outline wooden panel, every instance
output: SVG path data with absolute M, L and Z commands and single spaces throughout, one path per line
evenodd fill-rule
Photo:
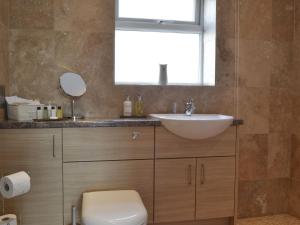
M 230 225 L 230 219 L 228 218 L 219 218 L 217 219 L 210 219 L 206 220 L 190 221 L 180 222 L 162 223 L 157 223 L 160 225 Z
M 153 160 L 131 160 L 129 161 L 117 161 L 89 162 L 67 163 L 64 164 L 64 204 L 65 208 L 64 215 L 64 221 L 66 225 L 71 223 L 71 216 L 70 214 L 72 205 L 76 205 L 80 215 L 81 209 L 82 193 L 84 192 L 102 190 L 126 190 L 133 189 L 138 191 L 147 209 L 149 222 L 153 221 L 153 183 L 154 175 Z
M 221 156 L 230 156 L 235 155 L 235 149 L 236 129 L 235 127 L 231 127 L 221 135 L 209 139 L 199 140 L 190 140 L 179 137 L 173 134 L 162 127 L 157 127 L 155 132 L 156 140 L 156 158 L 170 158 L 193 157 Z
M 12 213 L 17 214 L 21 225 L 59 225 L 63 223 L 62 190 L 62 142 L 61 138 L 62 134 L 62 129 L 20 129 L 18 130 L 0 130 L 1 156 L 0 163 L 5 174 L 14 173 L 23 170 L 30 173 L 31 181 L 31 191 L 25 195 L 11 199 L 4 200 L 5 213 Z
M 235 175 L 235 157 L 217 157 L 215 158 L 209 158 L 197 159 L 197 163 L 196 204 L 196 218 L 199 219 L 216 218 L 225 217 L 229 217 L 234 215 Z
M 73 128 L 63 129 L 64 143 L 63 141 L 64 149 L 64 162 L 73 161 L 84 161 L 107 160 L 137 159 L 152 159 L 154 156 L 154 127 L 103 127 L 101 128 L 85 128 L 75 129 Z M 133 132 L 139 132 L 140 134 L 134 141 L 133 137 Z
M 195 216 L 195 173 L 196 159 L 160 159 L 155 162 L 155 215 L 154 219 L 155 223 L 163 222 L 182 221 L 189 220 L 193 220 Z

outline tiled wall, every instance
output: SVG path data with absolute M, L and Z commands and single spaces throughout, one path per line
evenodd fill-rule
M 0 85 L 4 85 L 4 86 L 8 87 L 8 45 L 9 25 L 9 0 L 0 0 Z
M 286 212 L 288 208 L 288 194 L 290 171 L 290 161 L 291 147 L 297 144 L 291 129 L 293 122 L 293 106 L 297 101 L 297 90 L 293 71 L 291 70 L 293 42 L 294 0 L 218 0 L 217 53 L 217 87 L 161 87 L 113 86 L 114 0 L 10 0 L 9 83 L 10 94 L 14 94 L 28 98 L 38 98 L 44 102 L 51 102 L 64 105 L 67 112 L 69 108 L 69 100 L 58 88 L 58 77 L 69 69 L 81 74 L 88 84 L 88 92 L 79 100 L 79 111 L 87 117 L 117 117 L 121 113 L 123 96 L 142 94 L 145 100 L 145 113 L 170 111 L 172 102 L 176 101 L 182 112 L 184 99 L 189 96 L 195 98 L 198 113 L 221 113 L 234 115 L 238 110 L 238 116 L 246 121 L 239 129 L 240 156 L 239 179 L 239 217 L 247 217 Z M 238 56 L 238 89 L 236 89 L 236 56 Z M 0 60 L 0 80 L 7 77 L 3 72 Z M 238 39 L 236 39 L 236 18 L 238 18 Z M 4 84 L 8 81 L 4 79 Z
M 292 89 L 295 83 L 292 68 L 293 25 L 294 21 L 294 0 L 239 0 L 239 31 L 238 56 L 239 60 L 238 67 L 239 84 L 238 89 L 238 116 L 244 119 L 245 124 L 239 128 L 240 163 L 239 170 L 239 217 L 248 217 L 287 212 L 288 208 L 288 197 L 290 170 L 291 145 L 293 117 L 292 112 L 295 95 Z
M 17 95 L 27 98 L 37 98 L 44 102 L 58 103 L 64 105 L 67 112 L 70 108 L 69 100 L 58 88 L 58 77 L 64 72 L 71 70 L 81 74 L 87 83 L 87 92 L 79 101 L 79 111 L 87 117 L 118 117 L 122 111 L 122 103 L 127 94 L 134 96 L 140 94 L 144 95 L 146 113 L 159 112 L 170 112 L 173 102 L 177 102 L 181 112 L 183 111 L 184 101 L 187 97 L 194 97 L 198 112 L 234 114 L 235 70 L 235 15 L 234 0 L 218 0 L 218 32 L 217 69 L 217 87 L 154 87 L 144 86 L 140 87 L 128 86 L 113 86 L 113 53 L 114 31 L 114 0 L 14 0 L 10 0 L 10 85 L 10 94 Z
M 300 1 L 295 0 L 295 29 L 293 46 L 293 66 L 295 77 L 294 82 L 295 84 L 294 89 L 296 97 L 293 106 L 293 116 L 294 120 L 293 125 L 292 150 L 291 173 L 291 179 L 290 202 L 290 213 L 296 216 L 300 217 L 300 88 L 299 90 L 300 84 Z
M 0 0 L 0 86 L 5 85 L 3 86 L 8 87 L 8 50 L 9 30 L 9 0 Z M 0 215 L 2 215 L 3 211 L 2 197 L 0 193 Z

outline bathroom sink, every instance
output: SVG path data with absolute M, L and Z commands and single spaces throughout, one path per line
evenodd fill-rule
M 195 140 L 204 139 L 216 136 L 220 134 L 226 130 L 232 123 L 234 118 L 231 116 L 216 114 L 194 114 L 190 116 L 183 114 L 150 114 L 151 117 L 159 119 L 164 127 L 176 135 L 187 139 L 191 139 Z

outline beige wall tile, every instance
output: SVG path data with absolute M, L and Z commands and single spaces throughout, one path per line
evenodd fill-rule
M 291 134 L 285 133 L 270 133 L 268 136 L 268 178 L 289 178 L 290 176 L 291 156 L 292 138 Z
M 268 134 L 257 134 L 255 135 L 240 135 L 239 142 L 239 180 L 259 180 L 267 178 L 267 171 L 268 149 Z
M 240 9 L 239 18 L 240 38 L 245 39 L 257 40 L 270 41 L 272 38 L 272 0 L 239 0 L 239 7 Z
M 289 212 L 292 216 L 293 215 L 297 217 L 300 217 L 300 180 L 298 180 L 292 179 L 291 182 L 289 197 Z
M 292 135 L 292 142 L 291 165 L 291 178 L 294 179 L 298 179 L 300 182 L 300 135 L 299 133 Z
M 293 58 L 293 44 L 290 42 L 283 42 L 273 41 L 272 55 L 271 84 L 272 87 L 283 88 L 289 88 L 293 87 L 295 80 L 295 78 L 293 72 L 293 64 L 292 66 L 293 61 L 292 56 Z
M 253 217 L 265 215 L 267 214 L 267 201 L 268 185 L 267 181 L 262 180 L 260 181 L 240 181 L 239 184 L 239 188 L 238 195 L 239 193 L 238 204 L 238 214 L 239 218 Z
M 0 53 L 0 85 L 5 85 L 3 86 L 8 87 L 8 57 L 7 53 L 1 52 Z
M 288 89 L 280 88 L 271 88 L 270 91 L 270 104 L 269 125 L 269 131 L 272 132 L 290 132 L 291 130 L 292 125 L 293 121 L 293 100 L 291 96 L 291 94 Z
M 3 26 L 8 27 L 9 23 L 9 0 L 1 0 L 0 3 L 0 27 Z
M 295 18 L 294 22 L 295 30 L 294 38 L 296 42 L 299 42 L 300 40 L 300 19 L 299 21 L 300 15 L 300 2 L 296 0 L 294 1 L 295 7 Z
M 270 90 L 266 88 L 245 88 L 241 87 L 243 88 L 239 88 L 238 95 L 238 117 L 244 119 L 244 125 L 239 128 L 239 131 L 244 134 L 267 134 L 269 131 L 269 110 L 270 94 Z
M 0 52 L 8 52 L 8 48 L 9 36 L 9 29 L 7 27 L 3 26 L 0 25 Z
M 274 40 L 279 41 L 292 41 L 294 36 L 293 37 L 294 27 L 294 0 L 287 0 L 283 1 L 281 0 L 272 0 L 272 36 Z
M 288 199 L 289 179 L 285 178 L 281 178 L 277 179 L 266 180 L 252 181 L 239 181 L 239 191 L 238 212 L 239 218 L 252 217 L 285 213 L 288 211 Z
M 272 68 L 272 46 L 273 48 L 272 42 L 268 41 L 264 41 L 250 40 L 240 39 L 239 44 L 239 71 L 238 69 L 239 77 L 239 87 L 270 87 L 270 79 Z
M 267 214 L 270 215 L 287 213 L 288 211 L 288 197 L 289 197 L 288 193 L 289 189 L 290 181 L 288 178 L 280 178 L 278 179 L 274 179 L 268 180 L 268 184 L 267 191 L 268 192 L 267 197 Z
M 10 56 L 9 60 L 10 66 L 10 94 L 22 96 L 28 98 L 32 98 L 49 101 L 60 100 L 58 89 L 58 74 L 54 65 L 54 32 L 46 30 L 11 30 L 10 49 Z
M 220 33 L 219 38 L 235 38 L 235 28 L 236 22 L 235 24 L 236 8 L 236 0 L 218 0 L 217 5 L 217 32 L 219 35 Z
M 234 87 L 236 84 L 236 74 L 235 69 L 236 61 L 235 56 L 236 58 L 236 52 L 235 39 L 226 39 L 218 38 L 217 40 L 216 57 L 216 79 L 215 77 L 217 87 Z
M 53 0 L 10 0 L 10 27 L 14 29 L 52 29 L 54 25 L 53 10 Z
M 75 31 L 80 32 L 84 30 L 86 32 L 99 32 L 114 33 L 114 14 L 115 16 L 114 3 L 116 1 L 110 0 L 84 0 L 84 5 L 82 0 L 71 0 L 73 1 L 65 0 L 54 0 L 55 10 L 54 14 L 55 26 L 55 30 L 64 31 Z

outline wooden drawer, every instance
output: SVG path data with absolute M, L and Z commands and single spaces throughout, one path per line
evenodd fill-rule
M 134 159 L 152 159 L 154 156 L 154 127 L 104 127 L 102 128 L 85 128 L 75 129 L 73 128 L 63 129 L 63 150 L 64 162 L 77 161 L 115 160 Z
M 156 154 L 156 158 L 172 158 L 195 157 L 199 157 L 222 156 L 231 156 L 235 155 L 236 133 L 236 127 L 231 127 L 221 134 L 215 137 L 207 139 L 201 140 L 190 140 L 182 138 L 173 134 L 167 130 L 163 127 L 157 127 L 155 133 L 155 138 L 156 142 L 155 144 Z
M 90 162 L 64 163 L 64 224 L 67 225 L 71 223 L 71 206 L 74 205 L 78 207 L 78 219 L 80 218 L 81 210 L 82 193 L 91 191 L 112 190 L 135 190 L 140 194 L 148 213 L 148 219 L 150 223 L 153 221 L 153 202 L 154 164 L 153 160 L 129 160 L 127 161 L 114 161 Z

